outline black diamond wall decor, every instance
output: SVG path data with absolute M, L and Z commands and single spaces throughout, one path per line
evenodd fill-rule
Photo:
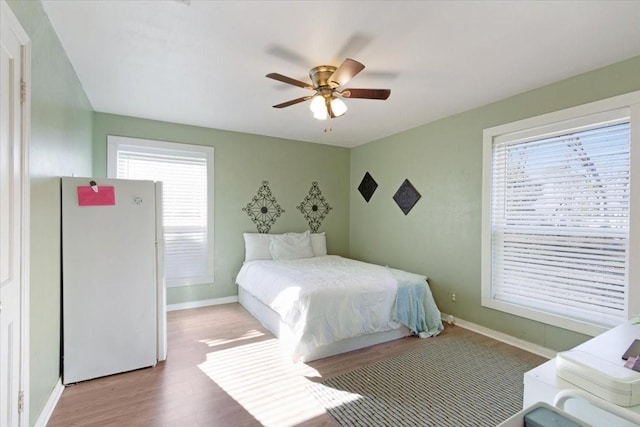
M 256 226 L 259 233 L 268 233 L 271 227 L 276 221 L 276 220 L 285 210 L 281 208 L 272 194 L 267 181 L 262 181 L 262 184 L 257 193 L 247 205 L 241 209 L 246 212 Z
M 421 196 L 415 188 L 406 178 L 393 197 L 394 200 L 406 216 L 413 207 L 421 197 Z
M 305 219 L 308 221 L 309 227 L 312 233 L 317 233 L 320 226 L 325 217 L 332 208 L 326 201 L 322 195 L 317 182 L 313 182 L 308 194 L 300 205 L 296 208 L 301 211 Z
M 377 182 L 373 178 L 367 171 L 358 187 L 358 189 L 364 199 L 368 203 L 376 190 L 378 186 Z

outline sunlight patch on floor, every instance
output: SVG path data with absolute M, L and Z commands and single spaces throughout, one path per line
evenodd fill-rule
M 364 397 L 360 394 L 349 392 L 350 391 L 341 390 L 336 388 L 332 393 L 332 397 L 335 401 L 335 404 L 331 403 L 325 403 L 327 408 L 330 409 L 337 408 L 351 402 L 354 402 Z M 321 387 L 329 387 L 329 386 L 322 384 Z
M 264 333 L 257 330 L 251 330 L 239 337 L 231 339 L 207 339 L 199 340 L 200 343 L 204 343 L 210 347 L 214 347 L 219 345 L 223 345 L 240 341 L 257 338 L 261 337 L 265 335 Z
M 307 389 L 308 381 L 304 377 L 318 376 L 317 371 L 301 363 L 295 364 L 282 355 L 277 339 L 272 339 L 239 346 L 232 348 L 208 353 L 206 361 L 197 366 L 248 411 L 254 417 L 266 427 L 295 426 L 323 414 L 325 410 L 314 398 Z

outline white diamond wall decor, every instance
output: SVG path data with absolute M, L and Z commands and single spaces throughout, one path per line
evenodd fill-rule
M 406 178 L 393 197 L 394 200 L 406 216 L 410 212 L 413 207 L 421 197 L 421 196 L 415 188 L 407 178 Z
M 257 193 L 247 205 L 241 209 L 246 212 L 256 226 L 259 233 L 268 233 L 271 227 L 285 210 L 279 205 L 272 194 L 267 181 L 262 181 L 262 184 Z
M 322 195 L 317 182 L 313 182 L 308 194 L 300 205 L 296 208 L 301 211 L 304 217 L 308 222 L 311 233 L 317 233 L 320 226 L 325 217 L 332 208 L 326 201 Z

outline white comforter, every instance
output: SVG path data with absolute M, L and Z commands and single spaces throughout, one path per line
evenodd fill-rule
M 391 316 L 398 287 L 398 282 L 388 268 L 331 255 L 295 260 L 263 260 L 245 262 L 237 277 L 237 284 L 275 311 L 292 330 L 293 355 L 303 355 L 312 349 L 322 345 L 365 334 L 399 328 L 401 323 L 393 321 Z

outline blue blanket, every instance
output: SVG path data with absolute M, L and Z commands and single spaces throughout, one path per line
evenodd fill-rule
M 429 287 L 425 276 L 418 275 L 400 270 L 389 268 L 390 271 L 396 279 L 398 283 L 398 290 L 393 310 L 393 320 L 401 323 L 408 327 L 412 333 L 423 338 L 437 335 L 444 329 L 441 319 L 441 315 L 436 305 Z

